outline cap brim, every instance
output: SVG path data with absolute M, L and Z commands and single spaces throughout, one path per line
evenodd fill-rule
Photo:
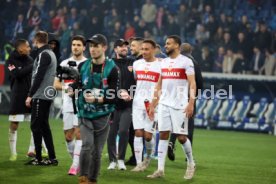
M 86 40 L 86 43 L 94 43 L 98 44 L 101 43 L 97 40 L 93 39 L 90 39 Z

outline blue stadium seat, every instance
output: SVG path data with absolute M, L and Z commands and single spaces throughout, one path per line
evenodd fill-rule
M 228 120 L 232 115 L 235 109 L 237 104 L 237 100 L 236 100 L 235 96 L 231 96 L 233 97 L 230 99 L 225 100 L 222 105 L 221 109 L 219 110 L 218 115 L 214 116 L 213 119 L 213 120 L 217 122 L 216 127 L 217 128 L 232 128 L 232 122 Z
M 268 106 L 268 102 L 267 98 L 261 98 L 259 102 L 255 103 L 252 110 L 250 112 L 248 117 L 245 117 L 243 121 L 244 125 L 244 129 L 247 130 L 259 130 L 259 120 L 263 118 Z
M 196 112 L 195 119 L 194 123 L 195 121 L 195 126 L 199 127 L 203 127 L 203 122 L 204 116 L 203 111 L 206 106 L 208 100 L 203 96 L 200 97 L 202 98 L 197 99 L 196 102 Z
M 264 116 L 260 119 L 259 120 L 260 131 L 271 132 L 272 132 L 273 128 L 273 123 L 275 123 L 276 121 L 276 97 L 273 102 L 269 104 L 267 110 L 264 114 Z
M 227 119 L 233 123 L 233 128 L 236 129 L 241 129 L 243 128 L 242 121 L 246 116 L 246 115 L 249 111 L 252 103 L 249 96 L 244 96 L 242 101 L 238 102 L 237 107 L 233 113 L 234 114 Z

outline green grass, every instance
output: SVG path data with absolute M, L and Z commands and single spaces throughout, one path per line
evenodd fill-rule
M 173 163 L 167 159 L 166 164 L 166 176 L 161 179 L 151 180 L 146 178 L 146 175 L 151 174 L 157 167 L 157 161 L 153 161 L 148 170 L 142 173 L 134 173 L 130 172 L 131 167 L 126 171 L 109 171 L 106 169 L 108 165 L 108 158 L 106 148 L 103 153 L 101 173 L 98 184 L 120 184 L 124 183 L 133 184 L 153 184 L 162 183 L 175 184 L 184 183 L 207 184 L 276 184 L 276 137 L 264 134 L 246 133 L 222 131 L 212 131 L 195 129 L 194 155 L 197 165 L 196 176 L 190 181 L 185 181 L 183 177 L 186 166 L 184 154 L 180 145 L 177 146 L 176 159 Z M 71 164 L 71 160 L 65 146 L 62 128 L 62 122 L 59 120 L 51 120 L 51 124 L 57 157 L 59 161 L 59 166 L 55 167 L 25 166 L 24 163 L 28 160 L 25 155 L 27 151 L 30 139 L 30 134 L 29 123 L 21 123 L 18 132 L 18 143 L 17 145 L 18 159 L 16 162 L 9 162 L 8 129 L 9 124 L 7 121 L 7 116 L 0 116 L 0 183 L 11 184 L 26 184 L 30 183 L 35 184 L 41 183 L 46 184 L 52 183 L 61 184 L 73 184 L 77 183 L 77 176 L 68 176 L 67 172 Z

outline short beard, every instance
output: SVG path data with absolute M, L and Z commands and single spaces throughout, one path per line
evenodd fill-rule
M 169 56 L 172 54 L 173 54 L 174 50 L 170 50 L 165 52 L 167 53 L 166 54 Z
M 128 55 L 121 54 L 117 54 L 122 58 L 126 58 L 127 56 Z

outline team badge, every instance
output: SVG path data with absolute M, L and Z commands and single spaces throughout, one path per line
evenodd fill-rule
M 128 66 L 128 69 L 131 73 L 133 70 L 133 66 Z

